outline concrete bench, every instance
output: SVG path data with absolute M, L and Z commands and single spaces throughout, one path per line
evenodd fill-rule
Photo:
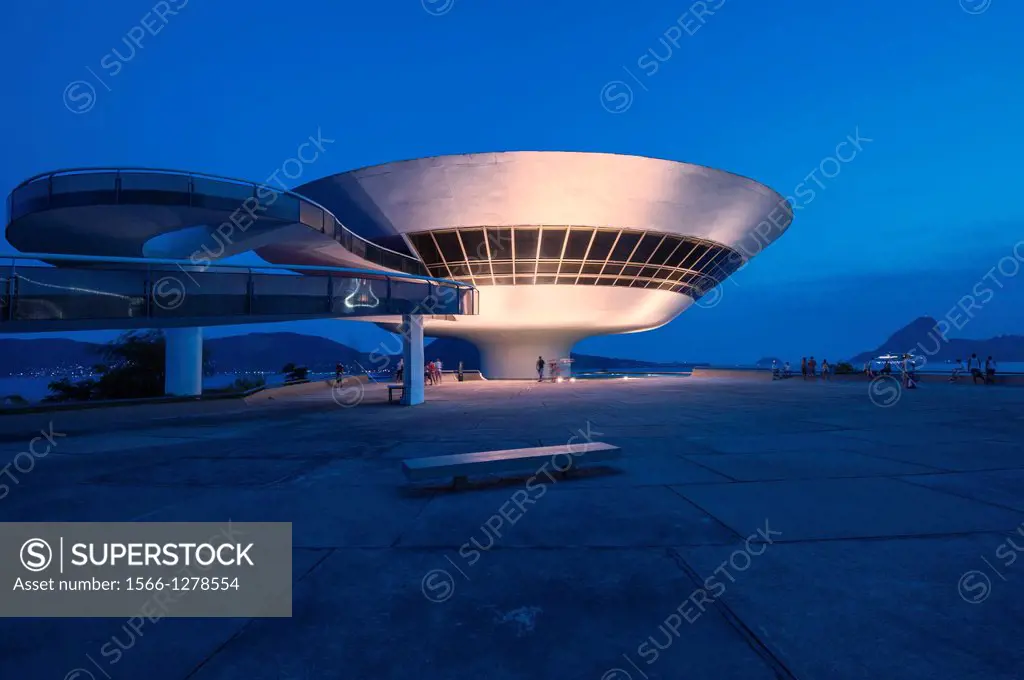
M 400 394 L 399 399 L 404 393 L 404 384 L 390 384 L 387 386 L 388 390 L 388 403 L 393 405 L 394 401 L 394 392 L 397 390 Z
M 404 460 L 402 464 L 403 471 L 409 481 L 418 481 L 426 479 L 452 477 L 455 486 L 464 484 L 470 474 L 485 474 L 509 472 L 538 472 L 547 461 L 551 461 L 551 472 L 565 476 L 569 471 L 584 462 L 600 462 L 619 458 L 621 451 L 620 447 L 600 442 L 581 442 L 575 444 L 448 455 Z

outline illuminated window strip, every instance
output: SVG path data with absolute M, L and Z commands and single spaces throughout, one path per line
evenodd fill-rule
M 595 229 L 591 229 L 591 237 L 589 241 L 585 252 L 583 258 L 583 263 L 586 263 L 595 239 L 599 229 Z M 580 272 L 575 279 L 573 285 L 577 285 L 579 281 L 580 276 L 582 276 L 583 268 L 581 265 Z

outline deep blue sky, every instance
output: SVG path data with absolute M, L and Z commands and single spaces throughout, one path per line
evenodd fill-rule
M 641 154 L 709 165 L 755 178 L 788 195 L 855 130 L 872 141 L 816 194 L 784 237 L 724 285 L 721 303 L 710 309 L 693 308 L 662 330 L 584 341 L 577 351 L 657 359 L 750 361 L 766 354 L 844 356 L 876 345 L 893 330 L 919 315 L 944 316 L 1024 235 L 1019 159 L 1024 157 L 1023 4 L 1014 0 L 962 0 L 972 15 L 956 0 L 863 0 L 853 4 L 803 0 L 707 0 L 708 7 L 722 6 L 700 26 L 690 14 L 678 45 L 652 76 L 637 61 L 651 48 L 664 59 L 669 52 L 661 40 L 692 2 L 579 0 L 456 0 L 445 15 L 430 15 L 451 0 L 306 0 L 295 2 L 189 0 L 162 28 L 147 18 L 154 31 L 115 77 L 100 62 L 114 48 L 129 56 L 123 39 L 157 3 L 153 0 L 106 0 L 102 4 L 38 0 L 6 6 L 0 32 L 0 56 L 5 69 L 0 192 L 37 172 L 71 166 L 134 165 L 187 169 L 262 181 L 316 129 L 337 140 L 298 182 L 366 165 L 427 155 L 498 150 L 581 150 Z M 958 334 L 967 338 L 1024 331 L 1020 278 L 996 274 L 1002 287 Z M 372 347 L 381 332 L 350 321 L 280 325 Z M 76 79 L 97 87 L 95 106 L 84 114 L 68 111 L 62 93 Z M 612 114 L 602 106 L 601 90 L 613 79 L 629 83 L 635 96 L 626 111 Z M 211 328 L 210 335 L 243 331 Z

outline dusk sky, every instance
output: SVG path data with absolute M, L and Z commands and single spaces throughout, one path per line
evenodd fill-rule
M 21 181 L 39 172 L 77 166 L 140 166 L 189 170 L 263 181 L 317 129 L 335 142 L 294 184 L 368 165 L 430 155 L 512 150 L 571 150 L 634 154 L 702 164 L 751 177 L 789 196 L 802 184 L 816 192 L 796 201 L 795 220 L 788 233 L 722 286 L 715 307 L 691 309 L 658 331 L 585 340 L 577 352 L 659 360 L 749 362 L 766 355 L 841 358 L 875 346 L 917 315 L 944 316 L 981 281 L 994 292 L 954 335 L 977 338 L 1024 331 L 1024 288 L 1017 270 L 1024 265 L 1024 204 L 1021 200 L 1019 161 L 1024 156 L 1023 3 L 1010 0 L 862 0 L 858 2 L 715 0 L 695 3 L 715 12 L 697 20 L 692 2 L 579 0 L 422 0 L 264 2 L 107 0 L 101 4 L 40 0 L 5 5 L 0 48 L 6 68 L 0 189 L 5 196 Z M 259 327 L 321 334 L 370 350 L 385 332 L 358 322 L 319 321 Z M 111 77 L 110 54 L 131 55 L 124 39 L 148 12 L 153 31 Z M 162 23 L 151 14 L 155 4 L 179 9 Z M 254 327 L 209 329 L 208 337 L 246 332 Z

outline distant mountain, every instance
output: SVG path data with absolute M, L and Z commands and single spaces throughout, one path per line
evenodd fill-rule
M 894 333 L 878 348 L 857 354 L 850 361 L 856 365 L 885 354 L 911 353 L 918 356 L 924 356 L 933 361 L 954 361 L 959 358 L 966 360 L 973 352 L 982 357 L 993 356 L 997 361 L 1019 362 L 1024 360 L 1024 336 L 1016 335 L 1008 335 L 987 339 L 976 340 L 951 338 L 945 342 L 942 338 L 936 320 L 930 317 L 919 317 Z
M 102 361 L 100 344 L 57 338 L 22 339 L 0 338 L 0 375 L 37 374 L 42 372 L 67 371 L 83 367 L 90 367 Z
M 208 352 L 212 370 L 217 373 L 234 373 L 244 371 L 278 371 L 288 363 L 304 366 L 315 372 L 333 371 L 337 363 L 350 364 L 358 362 L 369 368 L 367 353 L 361 352 L 327 338 L 289 332 L 255 333 L 206 340 L 203 345 Z

